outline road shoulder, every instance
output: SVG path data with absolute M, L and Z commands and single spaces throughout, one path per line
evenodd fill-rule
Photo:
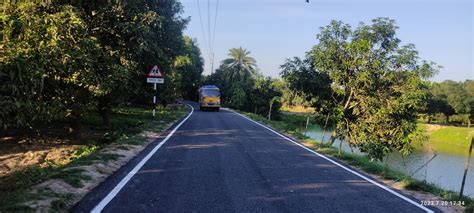
M 129 165 L 142 158 L 145 153 L 156 143 L 166 136 L 172 128 L 190 113 L 190 108 L 187 112 L 183 112 L 179 118 L 171 122 L 155 121 L 158 125 L 152 125 L 148 128 L 135 136 L 108 145 L 96 152 L 92 158 L 88 160 L 69 167 L 62 172 L 67 173 L 76 173 L 81 180 L 79 185 L 72 184 L 63 178 L 53 178 L 33 186 L 28 194 L 28 201 L 23 205 L 38 212 L 55 210 L 60 211 L 69 210 L 79 202 L 89 193 L 94 191 L 114 176 L 121 171 L 128 170 Z

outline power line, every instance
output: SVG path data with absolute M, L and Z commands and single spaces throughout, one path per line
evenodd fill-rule
M 215 14 L 214 21 L 214 25 L 213 32 L 211 49 L 212 49 L 211 69 L 211 73 L 212 75 L 214 64 L 214 52 L 215 36 L 216 30 L 217 20 L 219 5 L 219 0 L 217 0 L 216 3 Z
M 212 41 L 211 34 L 211 17 L 210 4 L 210 0 L 207 0 L 207 4 L 208 14 L 207 12 L 208 20 L 208 26 L 207 24 L 208 32 L 209 49 L 208 54 L 209 60 L 209 64 L 212 68 L 212 52 L 211 39 Z M 211 73 L 213 72 L 211 67 Z
M 200 21 L 202 33 L 205 45 L 205 46 L 208 50 L 209 53 L 209 47 L 208 47 L 206 38 L 205 34 L 204 27 L 203 23 L 202 18 L 200 7 L 199 0 L 196 0 L 199 14 Z
M 205 31 L 206 31 L 203 20 L 201 12 L 199 0 L 196 0 L 198 8 L 202 34 L 203 35 L 204 43 L 205 46 L 207 51 L 207 56 L 211 71 L 210 69 L 211 74 L 213 73 L 214 65 L 214 50 L 215 38 L 217 21 L 219 6 L 219 0 L 216 0 L 216 4 L 214 18 L 214 24 L 212 27 L 211 22 L 211 0 L 207 0 L 207 37 Z M 212 29 L 212 35 L 211 32 L 211 27 Z

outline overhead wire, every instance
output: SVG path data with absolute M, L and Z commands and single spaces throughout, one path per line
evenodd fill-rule
M 211 50 L 212 52 L 211 45 L 211 13 L 211 0 L 207 0 L 207 36 L 209 43 L 208 41 L 209 46 L 209 50 L 208 55 L 209 53 L 209 66 L 211 62 L 211 60 L 210 62 L 211 56 Z
M 208 40 L 209 50 L 208 54 L 209 60 L 209 65 L 212 66 L 212 50 L 213 52 L 211 45 L 211 39 L 212 41 L 211 34 L 211 19 L 210 2 L 211 4 L 210 0 L 207 0 L 207 13 L 208 23 L 207 27 L 208 33 Z M 213 72 L 212 68 L 210 69 L 211 73 Z
M 204 27 L 200 8 L 199 0 L 196 0 L 197 4 L 198 10 L 200 21 L 202 33 L 204 41 L 205 46 L 208 52 L 209 52 L 209 46 L 207 45 L 207 41 L 206 39 Z
M 212 27 L 211 22 L 211 0 L 207 0 L 207 37 L 205 31 L 206 31 L 203 20 L 203 16 L 201 12 L 199 0 L 196 0 L 197 4 L 200 21 L 201 29 L 204 41 L 204 45 L 206 49 L 207 50 L 211 74 L 212 74 L 214 65 L 214 50 L 215 38 L 217 21 L 219 6 L 219 0 L 216 0 L 216 4 L 214 16 L 214 24 Z M 211 32 L 211 28 L 212 30 L 212 35 Z
M 212 51 L 211 68 L 211 73 L 212 73 L 214 65 L 214 51 L 215 37 L 217 21 L 219 5 L 219 0 L 216 0 L 216 6 L 215 10 L 214 25 L 213 30 L 212 43 L 211 47 Z

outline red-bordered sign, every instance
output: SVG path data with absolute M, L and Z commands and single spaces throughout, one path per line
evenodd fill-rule
M 154 65 L 150 70 L 148 74 L 147 75 L 147 83 L 155 83 L 153 84 L 160 83 L 164 83 L 164 77 L 161 69 L 158 65 Z
M 150 70 L 150 71 L 147 76 L 149 78 L 163 78 L 163 75 L 161 69 L 158 65 L 153 66 Z

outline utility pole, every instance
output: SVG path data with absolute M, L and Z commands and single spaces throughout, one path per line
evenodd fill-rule
M 470 163 L 472 152 L 474 141 L 474 136 L 471 137 L 471 142 L 468 154 L 468 157 L 466 162 L 465 165 L 464 173 L 462 181 L 461 186 L 459 197 L 460 200 L 462 198 L 465 184 L 465 182 L 467 174 L 470 164 Z
M 214 53 L 211 53 L 211 76 L 213 73 L 214 67 L 213 69 L 214 65 Z

